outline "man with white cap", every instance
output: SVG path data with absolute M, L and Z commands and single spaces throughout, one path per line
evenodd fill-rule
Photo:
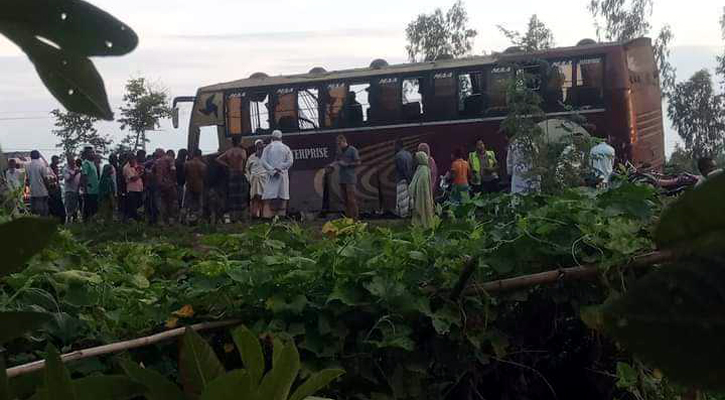
M 268 175 L 267 181 L 264 185 L 264 192 L 262 198 L 264 204 L 263 217 L 268 218 L 286 215 L 287 205 L 290 197 L 289 190 L 289 176 L 288 171 L 291 167 L 293 163 L 293 156 L 292 152 L 288 146 L 282 143 L 282 132 L 276 129 L 272 134 L 272 142 L 262 151 L 261 161 Z
M 264 149 L 265 148 L 264 143 L 261 139 L 257 139 L 254 144 L 255 152 L 251 154 L 247 161 L 246 170 L 246 177 L 250 184 L 250 193 L 251 205 L 250 210 L 252 218 L 261 218 L 262 216 L 263 203 L 262 198 L 264 191 L 264 187 L 267 180 L 267 171 L 261 161 L 261 157 Z

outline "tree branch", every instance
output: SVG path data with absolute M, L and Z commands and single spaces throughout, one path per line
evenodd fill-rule
M 496 292 L 526 288 L 533 286 L 552 283 L 565 280 L 579 280 L 590 279 L 597 276 L 600 270 L 598 265 L 594 264 L 591 264 L 582 266 L 553 270 L 545 272 L 488 282 L 481 284 L 476 284 L 468 286 L 463 292 L 464 295 L 474 295 L 483 292 Z M 619 268 L 640 268 L 650 266 L 653 264 L 671 261 L 675 260 L 683 254 L 672 251 L 657 251 L 636 257 L 629 263 Z
M 160 342 L 172 339 L 183 335 L 187 327 L 182 327 L 149 336 L 81 350 L 75 351 L 61 355 L 61 361 L 64 363 L 113 353 L 148 346 Z M 6 370 L 8 379 L 43 369 L 45 366 L 45 360 L 41 360 L 10 368 Z M 227 321 L 206 322 L 193 325 L 188 327 L 196 331 L 211 330 L 240 324 L 242 320 L 225 320 Z

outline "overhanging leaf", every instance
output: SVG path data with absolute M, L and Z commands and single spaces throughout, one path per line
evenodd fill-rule
M 250 398 L 253 392 L 251 380 L 249 374 L 244 370 L 234 370 L 219 377 L 210 383 L 201 396 L 200 400 L 231 400 L 246 399 Z
M 162 375 L 155 371 L 142 368 L 137 364 L 129 360 L 121 360 L 120 364 L 125 373 L 133 380 L 143 385 L 146 389 L 145 397 L 149 400 L 184 400 L 183 392 L 172 382 L 167 379 Z
M 71 380 L 69 372 L 63 364 L 61 360 L 60 355 L 56 348 L 49 344 L 46 349 L 47 355 L 45 361 L 44 386 L 47 391 L 45 394 L 45 400 L 74 400 L 78 399 L 75 388 Z
M 707 180 L 700 186 L 682 195 L 679 199 L 664 210 L 655 232 L 655 240 L 660 248 L 667 248 L 683 243 L 696 243 L 702 246 L 702 240 L 718 233 L 720 238 L 725 238 L 725 174 L 721 174 Z M 716 248 L 722 249 L 722 244 L 718 243 Z
M 300 367 L 300 361 L 297 349 L 293 342 L 285 346 L 278 358 L 274 363 L 272 369 L 263 379 L 259 389 L 257 400 L 287 400 L 291 387 L 297 377 Z
M 252 387 L 256 389 L 260 382 L 265 368 L 265 363 L 263 351 L 258 339 L 250 330 L 243 326 L 236 329 L 232 332 L 233 339 L 241 355 L 241 358 L 248 373 Z
M 131 52 L 138 45 L 138 37 L 129 27 L 106 12 L 82 0 L 4 0 L 3 5 L 3 11 L 0 20 L 2 24 L 11 23 L 22 26 L 29 34 L 40 36 L 52 41 L 67 51 L 86 56 L 100 56 L 121 55 Z
M 34 330 L 51 320 L 51 315 L 46 313 L 13 311 L 14 312 L 0 312 L 0 340 L 0 345 L 21 336 L 26 333 Z
M 187 327 L 183 340 L 179 363 L 181 379 L 183 384 L 184 390 L 189 397 L 198 398 L 204 390 L 212 381 L 225 373 L 224 369 L 213 350 L 209 345 L 200 335 L 190 328 Z
M 0 225 L 0 240 L 3 244 L 2 262 L 0 268 L 0 276 L 2 276 L 21 271 L 30 258 L 47 246 L 56 231 L 56 223 L 52 220 L 28 217 L 26 218 L 20 218 L 4 224 Z
M 303 400 L 307 398 L 328 385 L 334 380 L 345 373 L 345 371 L 340 369 L 326 369 L 314 374 L 294 391 L 289 400 Z
M 14 26 L 13 28 L 4 28 L 3 33 L 23 50 L 35 66 L 37 72 L 44 84 L 58 101 L 62 103 L 68 110 L 107 120 L 113 120 L 113 113 L 109 105 L 103 80 L 92 62 L 84 56 L 51 46 L 32 35 Z
M 725 357 L 725 346 L 721 336 L 725 329 L 725 263 L 721 260 L 705 260 L 699 259 L 686 261 L 649 274 L 634 284 L 624 296 L 604 307 L 604 328 L 631 351 L 665 372 L 669 377 L 684 384 L 709 389 L 725 389 L 725 366 L 722 361 Z

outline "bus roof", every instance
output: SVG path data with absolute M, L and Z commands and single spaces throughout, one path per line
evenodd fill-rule
M 620 46 L 624 43 L 610 42 L 557 48 L 529 53 L 520 52 L 508 53 L 497 53 L 490 55 L 465 57 L 465 58 L 439 60 L 428 62 L 398 64 L 333 71 L 324 71 L 290 75 L 269 76 L 257 73 L 248 78 L 201 87 L 198 93 L 203 93 L 258 87 L 286 85 L 295 85 L 328 81 L 344 80 L 394 74 L 405 74 L 419 72 L 424 72 L 442 69 L 454 69 L 493 64 L 503 61 L 514 61 L 534 56 L 557 57 L 573 56 L 583 53 L 590 53 L 594 50 Z

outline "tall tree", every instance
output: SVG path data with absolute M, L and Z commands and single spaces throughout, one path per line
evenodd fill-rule
M 407 44 L 406 48 L 410 62 L 436 60 L 439 56 L 447 55 L 459 57 L 472 51 L 473 41 L 477 35 L 477 31 L 467 27 L 468 15 L 462 0 L 458 0 L 444 15 L 442 10 L 438 7 L 432 14 L 421 14 L 408 24 L 406 31 Z
M 717 61 L 716 74 L 720 76 L 720 83 L 723 90 L 725 90 L 725 50 L 723 50 L 723 54 L 718 56 L 717 57 Z M 721 32 L 721 37 L 725 42 L 725 7 L 723 7 L 723 12 L 719 20 Z
M 122 117 L 117 120 L 121 123 L 120 130 L 130 130 L 122 142 L 135 151 L 140 146 L 144 148 L 149 139 L 145 136 L 147 131 L 156 129 L 160 126 L 159 121 L 164 118 L 169 118 L 172 112 L 166 90 L 152 84 L 148 84 L 144 77 L 130 79 L 125 86 L 126 91 L 123 97 L 124 105 L 119 109 Z
M 74 112 L 64 112 L 58 109 L 53 109 L 50 114 L 55 118 L 55 129 L 51 132 L 61 140 L 55 146 L 63 149 L 64 154 L 70 154 L 77 155 L 82 145 L 89 144 L 93 146 L 98 153 L 104 154 L 108 154 L 108 147 L 111 143 L 110 138 L 106 135 L 101 135 L 95 127 L 98 118 Z
M 725 148 L 725 98 L 721 95 L 714 92 L 712 77 L 709 71 L 703 69 L 695 74 L 687 81 L 677 84 L 668 103 L 668 115 L 678 133 L 684 142 L 686 151 L 690 152 L 695 159 L 705 156 L 718 156 Z
M 553 33 L 534 13 L 531 17 L 528 23 L 528 27 L 526 33 L 522 34 L 518 31 L 509 30 L 500 25 L 496 27 L 510 40 L 513 45 L 521 48 L 527 52 L 549 49 L 555 46 L 555 42 Z
M 649 20 L 653 10 L 653 0 L 591 0 L 588 8 L 594 19 L 598 37 L 610 41 L 627 41 L 650 34 L 652 26 Z M 669 61 L 669 45 L 674 37 L 670 25 L 664 25 L 655 39 L 653 46 L 656 62 L 660 76 L 660 81 L 663 97 L 669 97 L 673 92 L 676 80 L 676 71 Z

